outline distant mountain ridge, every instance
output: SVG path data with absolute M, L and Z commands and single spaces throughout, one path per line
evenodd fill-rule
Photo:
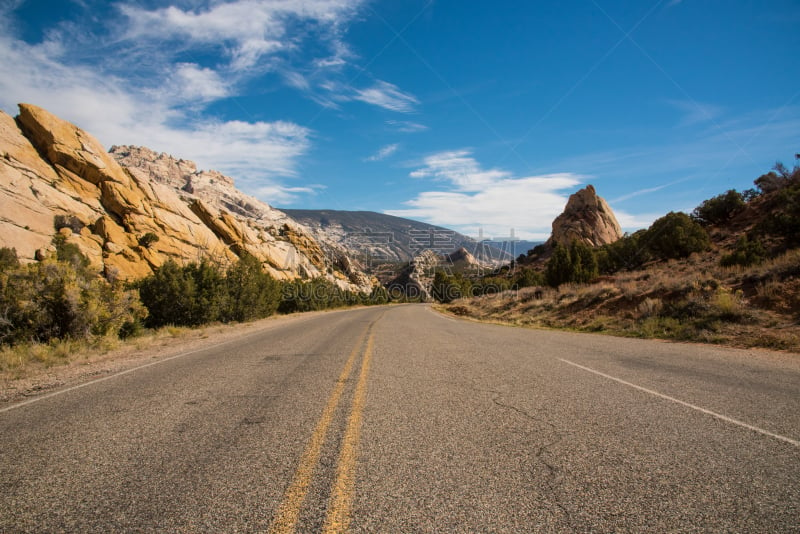
M 282 209 L 282 211 L 311 230 L 317 239 L 335 242 L 347 249 L 363 263 L 398 262 L 408 262 L 426 250 L 431 250 L 441 255 L 446 255 L 463 248 L 481 262 L 488 263 L 506 262 L 513 258 L 511 254 L 488 243 L 482 243 L 450 229 L 409 219 L 368 211 Z

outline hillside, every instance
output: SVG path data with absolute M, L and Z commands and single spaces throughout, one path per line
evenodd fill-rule
M 671 213 L 654 222 L 653 226 L 605 246 L 593 248 L 574 247 L 534 254 L 510 270 L 508 277 L 531 281 L 511 291 L 486 291 L 479 280 L 446 280 L 439 294 L 476 295 L 475 287 L 485 293 L 472 298 L 448 298 L 444 307 L 453 314 L 524 326 L 556 327 L 629 336 L 720 343 L 744 347 L 762 347 L 800 352 L 800 167 L 791 172 L 780 166 L 781 172 L 768 173 L 755 181 L 757 188 L 743 193 L 728 191 L 704 202 L 689 216 Z M 576 281 L 581 273 L 590 274 L 587 282 Z M 582 266 L 575 271 L 578 257 Z
M 284 212 L 309 228 L 316 237 L 336 242 L 351 251 L 366 264 L 377 266 L 383 263 L 406 263 L 425 250 L 432 250 L 438 254 L 448 254 L 463 247 L 480 261 L 490 263 L 511 260 L 512 255 L 486 243 L 481 244 L 471 238 L 449 229 L 417 221 L 368 211 L 313 210 L 285 209 Z
M 264 270 L 280 281 L 323 277 L 348 289 L 370 291 L 373 282 L 355 268 L 341 249 L 322 247 L 306 229 L 281 212 L 236 190 L 232 179 L 215 172 L 198 171 L 193 163 L 133 147 L 117 147 L 113 158 L 91 134 L 35 106 L 20 103 L 20 114 L 16 119 L 0 112 L 0 246 L 15 249 L 20 260 L 29 264 L 53 254 L 55 237 L 77 247 L 95 270 L 110 279 L 138 279 L 149 274 L 170 259 L 184 263 L 206 258 L 228 264 L 247 254 L 258 259 Z

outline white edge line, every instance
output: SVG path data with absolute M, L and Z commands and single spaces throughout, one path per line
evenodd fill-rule
M 260 334 L 269 329 L 268 326 L 250 334 L 225 341 L 220 343 L 171 356 L 128 369 L 103 377 L 63 389 L 29 399 L 6 407 L 0 408 L 0 414 L 53 397 L 115 378 L 143 369 L 197 353 L 217 348 L 233 342 L 242 340 Z
M 578 368 L 594 374 L 614 381 L 652 395 L 684 406 L 724 421 L 790 444 L 796 447 L 800 447 L 800 441 L 795 440 L 760 428 L 698 406 L 635 384 L 626 381 L 604 373 L 558 357 L 558 360 Z

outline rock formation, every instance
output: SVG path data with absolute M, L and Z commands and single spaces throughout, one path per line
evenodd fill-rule
M 441 265 L 442 257 L 431 250 L 425 250 L 416 256 L 396 278 L 387 284 L 387 288 L 393 297 L 402 296 L 413 299 L 418 298 L 423 302 L 427 302 L 432 300 L 429 289 L 433 280 L 433 272 L 437 266 Z
M 234 261 L 245 252 L 258 258 L 266 270 L 278 279 L 325 277 L 345 288 L 368 291 L 373 282 L 350 263 L 343 270 L 341 256 L 328 257 L 308 231 L 281 212 L 236 190 L 232 179 L 213 171 L 199 172 L 193 163 L 133 147 L 115 147 L 113 158 L 92 135 L 36 106 L 21 104 L 17 120 L 0 111 L 0 246 L 15 248 L 21 260 L 29 262 L 46 256 L 53 248 L 52 241 L 56 232 L 87 255 L 93 267 L 108 277 L 133 279 L 145 276 L 170 258 L 183 263 L 208 258 L 224 263 Z
M 623 233 L 612 210 L 603 198 L 599 197 L 591 184 L 571 195 L 563 212 L 552 222 L 552 233 L 547 245 L 552 245 L 556 243 L 567 245 L 576 240 L 594 247 L 611 243 L 621 238 Z
M 462 247 L 448 255 L 444 259 L 445 264 L 449 265 L 452 270 L 467 270 L 481 267 L 481 264 L 466 248 Z
M 387 284 L 387 288 L 393 296 L 403 295 L 409 298 L 419 298 L 424 302 L 432 300 L 430 290 L 436 270 L 442 270 L 447 273 L 474 271 L 485 266 L 468 251 L 462 247 L 449 254 L 441 255 L 429 249 L 422 252 L 413 258 L 403 270 L 392 280 Z

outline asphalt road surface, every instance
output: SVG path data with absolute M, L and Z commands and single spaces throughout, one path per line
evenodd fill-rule
M 800 532 L 800 356 L 486 325 L 443 317 L 425 305 L 405 305 L 282 318 L 249 335 L 192 353 L 178 353 L 126 372 L 0 408 L 0 532 L 343 532 Z

